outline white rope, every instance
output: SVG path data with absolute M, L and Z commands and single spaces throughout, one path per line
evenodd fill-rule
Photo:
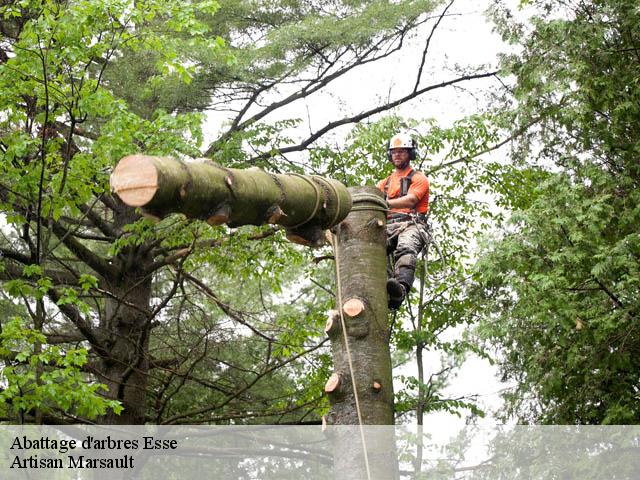
M 345 322 L 343 313 L 340 274 L 340 264 L 338 252 L 338 234 L 333 235 L 334 241 L 334 252 L 336 267 L 337 299 L 341 322 L 341 327 L 343 334 L 346 351 L 354 395 L 361 439 L 363 447 L 366 471 L 367 475 L 367 480 L 371 480 L 368 456 L 359 401 L 349 345 Z

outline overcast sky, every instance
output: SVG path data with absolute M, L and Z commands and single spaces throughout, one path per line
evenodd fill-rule
M 417 34 L 409 38 L 402 50 L 382 60 L 358 68 L 333 82 L 330 87 L 319 92 L 267 117 L 268 122 L 288 118 L 298 118 L 302 119 L 301 134 L 316 130 L 332 120 L 347 115 L 356 114 L 379 104 L 387 98 L 395 99 L 408 93 L 414 85 L 416 72 L 421 60 L 422 50 L 433 23 L 428 23 L 420 28 Z M 488 69 L 497 67 L 496 55 L 501 45 L 499 36 L 492 32 L 492 28 L 483 15 L 489 3 L 485 0 L 458 0 L 449 11 L 432 39 L 421 86 L 438 83 L 455 77 L 453 70 L 456 66 L 473 66 L 488 65 Z M 419 118 L 433 117 L 444 125 L 481 108 L 484 103 L 483 92 L 497 84 L 497 80 L 489 79 L 463 83 L 459 88 L 440 89 L 422 96 L 398 108 L 395 112 L 408 117 Z M 209 115 L 205 126 L 205 145 L 216 138 L 223 128 L 224 115 L 217 113 Z M 321 141 L 341 139 L 354 125 L 349 125 L 339 129 Z M 467 93 L 460 88 L 468 89 Z

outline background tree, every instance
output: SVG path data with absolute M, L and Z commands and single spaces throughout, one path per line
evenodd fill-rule
M 515 389 L 505 396 L 508 407 L 505 416 L 514 415 L 519 421 L 551 423 L 638 423 L 638 377 L 640 337 L 637 329 L 640 243 L 638 233 L 639 129 L 640 19 L 636 2 L 623 1 L 526 2 L 537 9 L 529 31 L 500 8 L 494 13 L 504 37 L 522 48 L 521 53 L 506 58 L 505 68 L 515 76 L 513 103 L 515 107 L 508 120 L 517 128 L 532 126 L 518 140 L 511 154 L 511 164 L 496 171 L 493 182 L 502 206 L 514 211 L 500 235 L 487 238 L 476 272 L 485 307 L 482 331 L 486 339 L 500 348 L 503 377 L 517 383 Z

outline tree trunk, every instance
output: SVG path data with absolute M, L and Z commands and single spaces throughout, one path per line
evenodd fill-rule
M 99 367 L 99 380 L 107 385 L 108 389 L 105 395 L 107 398 L 119 400 L 124 408 L 119 416 L 111 411 L 99 419 L 100 424 L 120 424 L 125 425 L 144 424 L 146 417 L 146 399 L 149 365 L 148 350 L 151 325 L 150 308 L 152 277 L 144 272 L 152 260 L 148 255 L 141 254 L 142 245 L 125 247 L 115 259 L 119 268 L 117 277 L 106 280 L 111 294 L 105 298 L 105 311 L 100 327 L 108 355 L 101 357 Z M 114 212 L 114 226 L 119 228 L 138 219 L 139 215 L 130 207 L 120 205 Z
M 144 424 L 146 416 L 146 395 L 149 365 L 148 354 L 150 323 L 147 311 L 151 289 L 151 279 L 137 279 L 133 277 L 125 277 L 120 285 L 112 290 L 116 297 L 107 299 L 105 310 L 109 335 L 109 352 L 110 356 L 101 360 L 100 379 L 108 388 L 107 397 L 121 401 L 124 409 L 119 416 L 111 411 L 100 419 L 101 424 Z
M 207 159 L 202 159 L 192 162 L 183 162 L 167 157 L 155 157 L 140 155 L 132 155 L 122 159 L 115 168 L 111 176 L 111 188 L 128 206 L 141 207 L 148 214 L 161 217 L 169 213 L 183 213 L 189 217 L 207 220 L 212 225 L 227 223 L 232 226 L 269 223 L 283 225 L 292 241 L 313 246 L 319 246 L 325 243 L 323 231 L 339 223 L 350 211 L 351 199 L 347 190 L 340 182 L 315 176 L 270 174 L 258 168 L 243 170 L 225 168 Z
M 385 204 L 380 191 L 372 187 L 349 188 L 355 206 L 347 218 L 335 228 L 333 239 L 336 256 L 338 287 L 338 309 L 342 310 L 343 326 L 338 315 L 328 322 L 327 332 L 331 340 L 335 371 L 325 387 L 330 399 L 331 409 L 325 420 L 331 425 L 394 425 L 394 403 L 389 342 L 389 327 L 386 288 L 386 253 Z M 366 459 L 362 454 L 363 439 L 357 429 L 331 429 L 336 442 L 335 467 L 343 478 L 368 478 L 363 466 L 367 462 L 371 478 L 398 478 L 398 468 L 392 429 L 376 429 L 368 427 L 364 436 L 368 454 Z M 354 393 L 354 383 L 357 394 L 357 405 Z
M 127 205 L 141 207 L 146 213 L 158 216 L 180 212 L 190 217 L 206 219 L 211 224 L 228 223 L 232 225 L 275 223 L 286 226 L 289 239 L 310 245 L 321 245 L 324 241 L 324 230 L 338 224 L 334 237 L 338 274 L 340 307 L 344 313 L 347 337 L 339 320 L 327 329 L 332 342 L 335 372 L 326 388 L 333 406 L 326 420 L 336 425 L 387 425 L 392 425 L 394 417 L 387 297 L 380 293 L 386 291 L 386 260 L 385 203 L 380 192 L 372 187 L 362 187 L 348 190 L 338 182 L 313 176 L 289 175 L 271 175 L 259 169 L 237 170 L 224 168 L 205 159 L 187 164 L 171 158 L 134 155 L 122 159 L 111 174 L 111 188 Z M 136 379 L 146 386 L 146 346 L 148 341 L 145 314 L 118 303 L 115 308 L 127 314 L 120 317 L 113 313 L 106 316 L 116 323 L 108 326 L 115 332 L 114 351 L 128 361 L 111 366 L 113 386 L 126 392 L 127 384 L 119 380 L 123 377 Z M 373 459 L 378 471 L 389 473 L 391 478 L 397 476 L 397 463 L 394 449 L 385 441 L 372 443 L 380 446 Z M 135 305 L 142 305 L 137 301 L 148 295 L 146 282 L 134 283 L 140 291 L 129 290 L 129 297 Z M 355 383 L 361 415 L 359 420 L 352 381 Z M 133 399 L 145 389 L 129 392 Z M 136 278 L 129 278 L 123 285 L 129 285 Z M 352 198 L 356 205 L 351 212 Z

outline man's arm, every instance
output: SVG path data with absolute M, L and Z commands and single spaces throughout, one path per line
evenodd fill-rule
M 411 192 L 406 195 L 398 198 L 393 199 L 389 199 L 388 202 L 390 208 L 412 208 L 417 204 L 419 200 L 417 196 Z

